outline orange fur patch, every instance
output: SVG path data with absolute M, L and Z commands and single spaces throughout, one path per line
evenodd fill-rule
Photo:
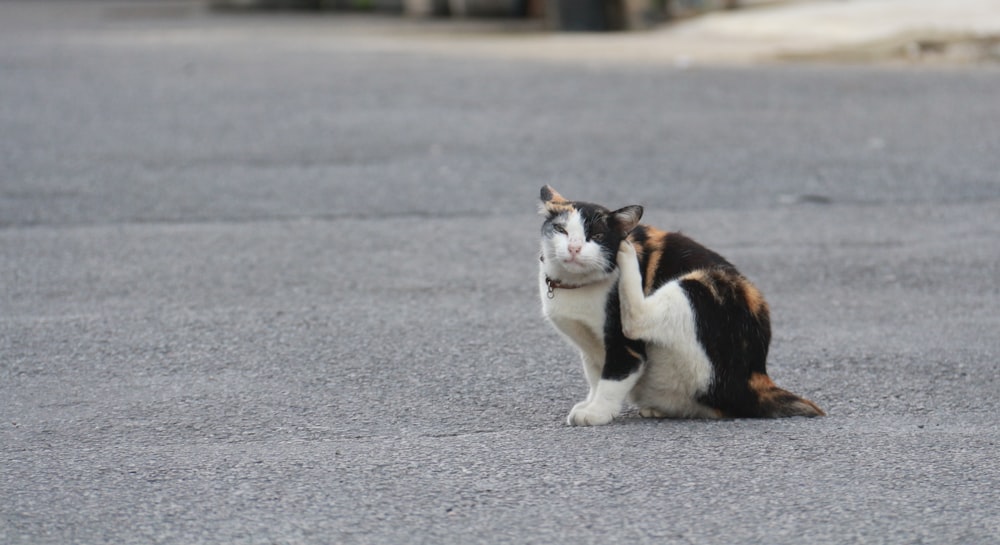
M 715 302 L 722 303 L 722 297 L 718 291 L 717 280 L 715 276 L 711 271 L 703 270 L 695 270 L 685 275 L 680 279 L 685 280 L 693 280 L 700 283 L 708 289 Z
M 559 202 L 548 201 L 544 203 L 544 207 L 546 211 L 554 215 L 571 212 L 576 209 L 570 204 Z
M 767 304 L 761 292 L 751 283 L 744 279 L 742 286 L 743 294 L 747 305 L 749 309 L 754 315 L 759 317 L 763 314 L 767 314 L 768 309 Z
M 574 210 L 571 202 L 566 199 L 554 189 L 547 184 L 543 189 L 541 194 L 543 199 L 547 199 L 542 201 L 542 207 L 540 210 L 544 216 L 546 212 L 550 214 L 555 215 L 566 212 L 570 212 Z M 548 192 L 548 196 L 546 198 L 546 192 Z
M 566 199 L 552 187 L 546 184 L 546 188 L 552 196 L 547 202 L 560 203 L 565 203 L 569 201 Z
M 825 416 L 825 412 L 817 405 L 811 401 L 791 393 L 778 387 L 765 373 L 752 373 L 749 382 L 750 389 L 756 393 L 762 405 L 774 407 L 780 407 L 776 416 Z
M 653 290 L 656 271 L 663 254 L 663 250 L 658 247 L 651 250 L 644 277 L 644 292 L 647 296 L 651 294 Z
M 756 372 L 751 374 L 749 382 L 750 389 L 762 395 L 766 391 L 777 387 L 770 377 L 765 374 Z
M 644 277 L 644 293 L 649 296 L 654 290 L 654 284 L 656 272 L 659 267 L 664 251 L 667 232 L 647 227 L 647 235 L 648 237 L 642 246 L 643 254 L 648 253 L 649 257 L 646 267 Z

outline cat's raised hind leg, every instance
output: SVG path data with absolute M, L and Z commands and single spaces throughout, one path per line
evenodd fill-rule
M 617 259 L 620 275 L 618 286 L 620 302 L 622 332 L 627 338 L 667 345 L 673 342 L 680 331 L 686 331 L 692 327 L 685 327 L 691 320 L 691 307 L 686 295 L 677 282 L 670 282 L 660 287 L 647 297 L 643 289 L 643 282 L 635 249 L 628 240 L 621 242 Z
M 631 339 L 643 339 L 652 310 L 647 308 L 646 299 L 643 289 L 642 278 L 635 249 L 627 239 L 621 242 L 617 258 L 617 262 L 620 272 L 618 287 L 621 311 L 622 330 L 625 336 Z

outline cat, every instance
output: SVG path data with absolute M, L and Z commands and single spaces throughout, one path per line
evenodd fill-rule
M 771 332 L 769 308 L 760 291 L 723 257 L 682 234 L 639 224 L 644 209 L 636 204 L 612 211 L 598 204 L 567 200 L 547 184 L 541 190 L 542 235 L 539 280 L 544 315 L 580 352 L 589 388 L 588 398 L 573 407 L 566 420 L 572 426 L 606 425 L 619 415 L 626 400 L 638 406 L 640 416 L 654 418 L 764 418 L 825 415 L 816 404 L 776 386 L 765 372 Z

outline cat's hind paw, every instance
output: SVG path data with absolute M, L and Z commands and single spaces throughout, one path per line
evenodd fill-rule
M 619 264 L 626 262 L 636 261 L 637 259 L 635 248 L 629 240 L 623 239 L 619 246 L 617 259 Z
M 639 411 L 640 416 L 644 418 L 655 418 L 660 419 L 668 417 L 667 413 L 666 413 L 654 408 L 646 407 L 644 408 L 640 408 Z
M 597 402 L 589 402 L 585 401 L 580 403 L 573 407 L 567 418 L 567 424 L 571 426 L 592 426 L 605 425 L 611 422 L 615 415 L 615 411 L 601 403 Z

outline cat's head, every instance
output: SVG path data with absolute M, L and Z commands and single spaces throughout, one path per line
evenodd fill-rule
M 636 204 L 612 211 L 598 204 L 567 200 L 547 184 L 540 189 L 541 204 L 538 210 L 545 218 L 541 231 L 542 239 L 542 264 L 545 272 L 550 278 L 573 284 L 584 284 L 600 281 L 614 272 L 616 268 L 616 258 L 620 242 L 637 226 L 644 209 Z

